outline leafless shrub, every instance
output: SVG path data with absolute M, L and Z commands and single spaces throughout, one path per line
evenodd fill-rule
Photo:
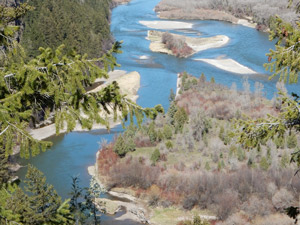
M 278 210 L 282 211 L 288 207 L 292 205 L 293 199 L 294 199 L 292 193 L 285 189 L 286 188 L 280 188 L 282 189 L 278 190 L 272 198 L 272 202 L 274 207 Z
M 214 198 L 215 205 L 214 205 L 213 209 L 218 217 L 222 220 L 224 220 L 233 212 L 236 207 L 237 209 L 238 201 L 238 193 L 232 190 L 227 190 L 222 193 L 217 194 Z
M 259 218 L 256 220 L 254 222 L 255 225 L 292 225 L 294 224 L 294 220 L 286 215 L 282 214 L 273 214 L 275 215 L 271 215 L 261 218 Z
M 122 162 L 116 165 L 110 170 L 109 175 L 109 182 L 111 187 L 115 186 L 130 187 L 130 186 L 144 188 L 142 189 L 146 189 L 156 182 L 157 178 L 157 174 L 159 173 L 160 169 L 157 167 L 149 166 L 141 164 L 138 160 L 132 160 L 130 163 Z
M 246 217 L 248 216 L 240 213 L 236 213 L 232 215 L 227 218 L 226 221 L 217 223 L 216 225 L 250 225 L 249 219 Z
M 272 203 L 268 200 L 269 199 L 261 198 L 256 197 L 258 196 L 252 195 L 247 202 L 243 202 L 245 203 L 241 206 L 241 209 L 245 211 L 252 219 L 258 215 L 262 216 L 269 215 L 272 211 Z

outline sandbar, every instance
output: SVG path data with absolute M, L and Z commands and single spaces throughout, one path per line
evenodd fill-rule
M 171 35 L 185 41 L 186 44 L 193 50 L 191 54 L 185 56 L 188 57 L 198 52 L 213 48 L 218 48 L 223 46 L 227 44 L 230 40 L 230 38 L 224 35 L 219 35 L 212 37 L 202 38 L 198 38 L 188 37 L 183 35 L 173 34 Z M 147 37 L 151 42 L 149 47 L 151 51 L 156 52 L 164 53 L 166 54 L 173 55 L 172 51 L 165 47 L 165 44 L 162 43 L 162 37 L 165 32 L 158 31 L 154 30 L 150 30 Z
M 121 94 L 126 94 L 126 97 L 130 99 L 135 102 L 138 98 L 137 92 L 140 87 L 140 74 L 137 72 L 126 73 L 126 71 L 116 70 L 109 73 L 110 77 L 105 83 L 100 85 L 89 91 L 86 93 L 93 92 L 97 92 L 99 91 L 112 82 L 116 80 L 119 85 Z M 56 134 L 55 123 L 50 125 L 36 129 L 30 129 L 29 132 L 32 137 L 38 140 L 42 140 L 52 136 Z M 107 114 L 110 128 L 112 128 L 120 124 L 122 121 L 116 121 L 115 123 L 112 115 L 108 115 Z M 94 124 L 91 130 L 100 129 L 107 129 L 106 125 L 98 124 Z M 82 129 L 81 124 L 77 123 L 73 131 L 89 131 L 86 129 Z M 60 133 L 65 133 L 68 129 L 60 130 Z M 99 79 L 98 82 L 103 80 Z M 101 115 L 104 117 L 107 115 Z
M 194 60 L 201 61 L 202 61 L 212 65 L 220 69 L 230 72 L 240 74 L 256 74 L 257 72 L 243 65 L 232 59 L 196 59 Z
M 193 24 L 191 23 L 175 21 L 139 21 L 139 23 L 152 29 L 163 29 L 167 30 L 178 29 L 187 29 L 192 28 Z

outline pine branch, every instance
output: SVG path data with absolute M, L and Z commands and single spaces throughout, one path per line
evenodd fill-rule
M 8 129 L 10 125 L 8 125 L 0 134 L 0 136 L 5 133 L 7 129 Z

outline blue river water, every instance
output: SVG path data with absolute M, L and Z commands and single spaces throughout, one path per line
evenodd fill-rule
M 248 78 L 253 91 L 255 81 L 263 83 L 266 97 L 271 99 L 276 91 L 276 80 L 268 81 L 268 74 L 262 65 L 267 62 L 266 53 L 274 46 L 274 42 L 270 42 L 266 33 L 259 32 L 254 29 L 239 25 L 217 21 L 183 21 L 193 23 L 193 29 L 172 31 L 177 33 L 195 37 L 208 37 L 218 35 L 227 35 L 231 40 L 226 46 L 197 53 L 189 58 L 180 58 L 158 53 L 154 53 L 149 50 L 149 41 L 145 39 L 147 35 L 148 28 L 138 22 L 142 20 L 160 20 L 152 9 L 158 4 L 159 0 L 133 0 L 128 4 L 119 6 L 112 11 L 111 31 L 116 40 L 123 41 L 122 47 L 123 53 L 117 56 L 118 61 L 121 65 L 120 69 L 128 71 L 138 71 L 141 76 L 141 87 L 138 92 L 139 96 L 137 103 L 144 107 L 151 107 L 161 103 L 166 110 L 169 106 L 168 97 L 171 89 L 176 90 L 177 73 L 185 71 L 197 77 L 204 73 L 209 80 L 213 76 L 217 82 L 230 87 L 234 81 L 241 90 L 244 78 Z M 122 128 L 118 126 L 108 133 L 104 130 L 99 130 L 87 132 L 74 132 L 49 138 L 54 144 L 51 149 L 29 160 L 21 160 L 22 165 L 32 164 L 42 171 L 47 177 L 47 181 L 52 184 L 63 198 L 67 198 L 70 191 L 71 176 L 79 176 L 82 186 L 88 186 L 90 178 L 87 172 L 87 167 L 95 163 L 95 155 L 99 147 L 99 143 L 103 138 L 110 142 L 117 133 L 122 132 Z M 196 58 L 215 58 L 221 56 L 230 58 L 258 72 L 258 74 L 248 76 L 235 74 L 224 71 L 203 62 L 195 61 Z M 299 85 L 288 85 L 289 92 L 297 92 Z M 17 173 L 22 180 L 26 172 L 26 166 Z M 140 56 L 147 56 L 147 59 L 140 59 Z M 105 216 L 104 220 L 111 220 Z M 108 224 L 117 224 L 111 222 Z

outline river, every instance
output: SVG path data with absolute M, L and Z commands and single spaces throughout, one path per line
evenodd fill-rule
M 247 77 L 253 91 L 255 81 L 263 82 L 266 97 L 271 99 L 276 91 L 275 80 L 269 81 L 267 73 L 262 65 L 267 62 L 266 53 L 274 46 L 274 42 L 270 42 L 266 33 L 259 32 L 254 29 L 239 25 L 216 21 L 184 21 L 193 23 L 193 29 L 174 31 L 178 33 L 194 37 L 208 37 L 218 35 L 227 35 L 231 40 L 225 47 L 200 52 L 187 59 L 181 59 L 158 53 L 152 53 L 149 49 L 149 41 L 145 39 L 147 35 L 148 28 L 139 23 L 140 20 L 159 20 L 153 10 L 160 0 L 134 0 L 126 5 L 121 5 L 114 9 L 112 13 L 111 31 L 116 40 L 123 41 L 122 47 L 123 53 L 117 56 L 118 61 L 121 65 L 120 69 L 128 71 L 138 71 L 141 75 L 141 86 L 137 103 L 144 107 L 151 107 L 157 104 L 162 104 L 164 108 L 168 108 L 168 97 L 171 89 L 176 90 L 177 73 L 185 71 L 198 77 L 203 72 L 209 80 L 213 76 L 217 82 L 230 87 L 234 81 L 237 85 L 238 89 L 242 88 L 243 80 Z M 99 143 L 103 140 L 111 141 L 117 133 L 122 132 L 122 128 L 118 126 L 109 133 L 103 130 L 99 130 L 88 132 L 74 132 L 49 138 L 54 144 L 51 149 L 29 160 L 21 160 L 22 165 L 32 164 L 42 171 L 47 177 L 47 181 L 52 184 L 63 198 L 67 198 L 70 191 L 71 181 L 71 176 L 79 176 L 82 186 L 88 186 L 90 177 L 87 172 L 87 167 L 95 163 L 95 155 L 99 147 Z M 192 60 L 196 58 L 215 58 L 219 56 L 224 56 L 231 58 L 248 67 L 258 72 L 258 74 L 246 76 L 226 72 L 203 62 Z M 300 89 L 299 85 L 288 86 L 289 93 Z M 103 217 L 104 224 L 118 224 L 111 221 L 111 217 Z M 27 168 L 23 168 L 17 173 L 22 180 Z M 140 59 L 140 56 L 146 56 L 147 59 Z M 129 222 L 121 224 L 134 224 Z

